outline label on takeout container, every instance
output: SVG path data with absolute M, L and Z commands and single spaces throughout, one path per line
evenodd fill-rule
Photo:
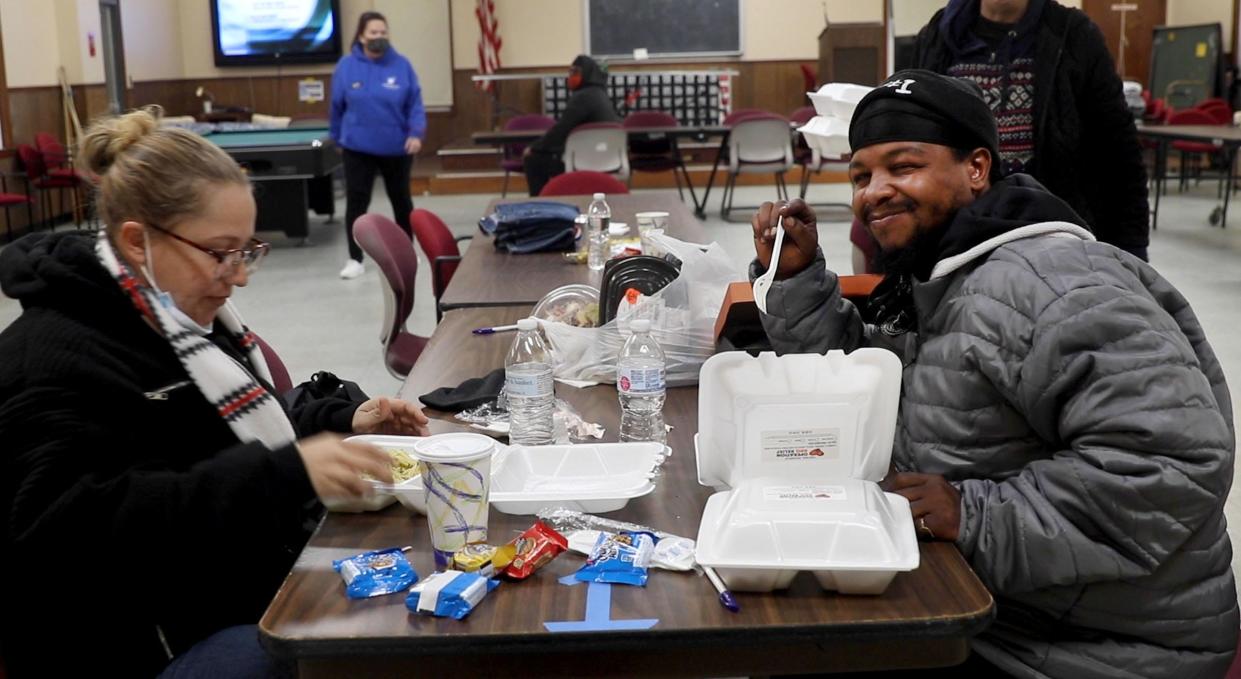
M 813 429 L 779 430 L 761 432 L 762 462 L 831 460 L 839 457 L 839 428 L 817 428 Z
M 806 500 L 825 501 L 838 501 L 845 500 L 847 496 L 844 488 L 840 486 L 800 485 L 798 486 L 779 486 L 767 487 L 763 489 L 764 500 L 769 502 L 774 501 L 802 501 Z

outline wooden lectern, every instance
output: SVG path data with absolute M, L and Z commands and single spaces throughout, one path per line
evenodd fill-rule
M 877 87 L 887 75 L 886 58 L 886 32 L 883 23 L 839 23 L 828 25 L 819 35 L 819 60 L 818 65 L 819 85 L 831 82 L 843 82 Z

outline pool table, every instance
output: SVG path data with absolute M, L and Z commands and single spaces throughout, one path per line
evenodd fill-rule
M 335 203 L 332 188 L 332 174 L 341 165 L 341 155 L 325 128 L 281 129 L 232 131 L 209 131 L 204 136 L 228 153 L 246 170 L 255 186 L 255 197 L 258 209 L 256 229 L 261 231 L 280 230 L 290 237 L 306 239 L 308 232 L 308 212 L 311 208 L 318 214 L 333 216 Z

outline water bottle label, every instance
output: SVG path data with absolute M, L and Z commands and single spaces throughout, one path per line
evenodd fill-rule
M 620 392 L 628 394 L 656 394 L 665 392 L 665 372 L 663 367 L 637 368 L 629 367 L 618 369 L 617 386 Z
M 536 374 L 506 374 L 505 390 L 509 396 L 524 397 L 537 397 L 549 395 L 553 392 L 553 384 L 552 373 L 550 371 Z

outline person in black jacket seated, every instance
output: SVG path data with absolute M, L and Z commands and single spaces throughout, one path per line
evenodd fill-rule
M 565 169 L 562 156 L 567 138 L 572 130 L 580 125 L 599 122 L 620 122 L 619 117 L 606 90 L 607 72 L 591 58 L 580 54 L 572 63 L 569 73 L 567 85 L 572 93 L 560 118 L 541 138 L 530 145 L 525 149 L 524 168 L 530 196 L 538 196 L 545 184 L 553 177 L 563 173 Z
M 1133 117 L 1124 102 L 1121 83 L 1099 28 L 1080 10 L 1067 8 L 1052 0 L 953 0 L 936 13 L 916 37 L 914 66 L 978 82 L 998 123 L 1000 157 L 1004 176 L 1019 172 L 1029 174 L 1072 207 L 1098 238 L 1146 260 L 1149 241 L 1149 215 L 1145 172 Z
M 278 668 L 259 646 L 255 624 L 296 558 L 323 509 L 315 499 L 356 499 L 371 492 L 363 474 L 388 482 L 390 459 L 376 447 L 344 442 L 336 432 L 424 433 L 426 419 L 414 405 L 385 397 L 357 403 L 325 398 L 286 413 L 253 336 L 228 301 L 235 286 L 245 286 L 268 248 L 254 237 L 256 207 L 247 178 L 223 150 L 190 131 L 158 127 L 157 112 L 137 111 L 97 123 L 85 136 L 80 154 L 83 167 L 98 176 L 98 209 L 107 227 L 103 232 L 28 235 L 0 252 L 0 283 L 5 294 L 21 301 L 24 313 L 0 334 L 0 526 L 3 655 L 10 676 L 90 676 L 100 672 L 122 676 L 262 676 Z

